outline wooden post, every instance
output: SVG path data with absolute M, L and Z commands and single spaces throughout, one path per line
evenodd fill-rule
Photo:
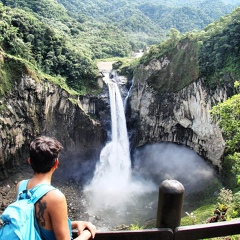
M 184 188 L 182 184 L 176 180 L 166 180 L 161 183 L 159 189 L 158 208 L 157 212 L 157 216 L 156 227 L 159 228 L 170 228 L 174 230 L 175 228 L 180 226 L 181 217 L 183 202 L 183 198 L 185 189 Z

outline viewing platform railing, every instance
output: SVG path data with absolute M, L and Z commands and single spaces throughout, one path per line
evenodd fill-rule
M 160 186 L 159 191 L 158 206 L 157 215 L 156 228 L 150 229 L 138 230 L 130 231 L 132 230 L 110 231 L 98 231 L 95 237 L 95 240 L 189 240 L 206 239 L 218 237 L 229 236 L 240 234 L 240 220 L 236 220 L 212 223 L 200 224 L 184 226 L 180 226 L 181 217 L 183 204 L 184 188 L 181 183 L 175 180 L 164 180 Z M 73 237 L 77 236 L 75 231 L 73 231 Z

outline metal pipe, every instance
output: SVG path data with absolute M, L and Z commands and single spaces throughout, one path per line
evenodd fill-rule
M 180 226 L 182 210 L 184 193 L 185 190 L 182 184 L 176 180 L 166 180 L 161 183 L 159 189 L 158 208 L 157 212 L 157 216 L 156 227 L 159 228 L 170 228 L 174 230 L 175 228 Z

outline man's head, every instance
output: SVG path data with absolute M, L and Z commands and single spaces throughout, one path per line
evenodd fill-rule
M 45 136 L 41 136 L 32 141 L 30 145 L 30 163 L 33 170 L 37 173 L 44 173 L 49 172 L 54 165 L 56 160 L 58 159 L 60 153 L 63 148 L 62 144 L 59 142 L 54 138 L 47 137 Z

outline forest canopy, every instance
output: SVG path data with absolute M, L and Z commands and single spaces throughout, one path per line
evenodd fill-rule
M 190 29 L 196 28 L 200 29 L 215 19 L 232 10 L 238 2 L 219 2 L 218 7 L 213 7 L 213 1 L 193 1 L 188 5 L 186 0 L 180 2 L 173 0 L 168 1 L 144 0 L 136 0 L 132 1 L 122 0 L 118 1 L 82 0 L 64 1 L 44 0 L 40 1 L 32 0 L 2 0 L 0 7 L 0 45 L 4 53 L 20 58 L 44 72 L 54 77 L 62 76 L 69 87 L 83 93 L 97 88 L 97 77 L 98 71 L 95 60 L 113 57 L 130 57 L 132 52 L 147 48 L 148 45 L 159 44 L 160 48 L 155 46 L 155 50 L 150 52 L 142 61 L 156 55 L 160 56 L 162 51 L 167 52 L 179 40 L 179 36 Z M 210 67 L 212 73 L 220 67 L 219 52 L 217 52 L 214 62 L 215 66 L 202 66 L 200 71 L 204 74 L 206 67 Z M 201 59 L 212 57 L 204 55 L 208 53 L 209 49 L 204 50 L 204 47 L 214 44 L 214 50 L 217 44 L 210 41 L 203 45 Z M 172 44 L 168 45 L 169 40 L 163 41 L 168 35 Z M 181 28 L 181 23 L 189 28 Z M 210 7 L 213 12 L 208 12 Z M 169 31 L 170 26 L 175 26 Z M 229 50 L 228 44 L 225 48 Z M 198 41 L 208 41 L 204 39 Z M 203 60 L 202 65 L 206 64 Z
M 209 85 L 214 88 L 215 87 L 223 82 L 223 77 L 226 73 L 235 75 L 236 77 L 240 77 L 240 71 L 239 67 L 240 55 L 240 6 L 231 13 L 220 18 L 221 19 L 210 24 L 202 30 L 189 32 L 182 34 L 177 30 L 173 28 L 170 31 L 167 39 L 159 44 L 151 47 L 148 53 L 143 56 L 140 61 L 141 63 L 146 64 L 152 59 L 155 58 L 160 59 L 161 57 L 181 54 L 181 49 L 177 48 L 182 42 L 186 41 L 194 47 L 194 52 L 199 62 L 194 67 L 199 69 L 199 76 L 204 77 Z M 184 56 L 191 62 L 189 58 L 193 57 L 192 52 Z

